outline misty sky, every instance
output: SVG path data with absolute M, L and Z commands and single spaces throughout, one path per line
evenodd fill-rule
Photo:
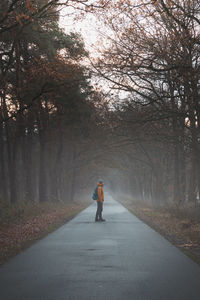
M 66 33 L 71 32 L 79 32 L 82 36 L 84 40 L 87 51 L 91 51 L 91 47 L 92 47 L 99 43 L 97 43 L 99 36 L 98 38 L 97 26 L 97 22 L 96 18 L 92 15 L 88 15 L 83 19 L 82 20 L 74 19 L 74 15 L 69 13 L 69 8 L 63 8 L 60 14 L 60 23 L 61 27 L 65 30 Z

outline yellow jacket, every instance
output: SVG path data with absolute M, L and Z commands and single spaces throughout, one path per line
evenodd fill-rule
M 98 197 L 97 201 L 102 202 L 104 201 L 104 193 L 103 184 L 99 183 L 98 182 L 98 187 L 97 194 L 98 192 Z

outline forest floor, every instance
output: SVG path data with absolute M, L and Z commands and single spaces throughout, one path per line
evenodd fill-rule
M 63 203 L 21 204 L 17 206 L 7 207 L 1 207 L 0 224 L 0 265 L 8 261 L 12 257 L 19 253 L 30 246 L 36 241 L 42 238 L 62 225 L 74 217 L 78 213 L 89 205 L 89 203 L 84 203 Z
M 161 207 L 157 208 L 152 206 L 142 205 L 138 203 L 133 203 L 129 200 L 126 200 L 121 203 L 140 219 L 162 235 L 174 245 L 180 249 L 188 256 L 197 263 L 200 264 L 200 207 L 184 207 L 180 208 L 172 207 Z

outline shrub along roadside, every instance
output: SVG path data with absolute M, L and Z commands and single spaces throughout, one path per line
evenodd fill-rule
M 144 204 L 134 203 L 129 200 L 120 201 L 122 205 L 129 209 L 129 211 L 163 236 L 174 245 L 184 252 L 188 256 L 194 261 L 200 265 L 200 207 L 185 207 L 181 208 L 171 207 L 155 207 L 148 205 Z
M 90 202 L 72 203 L 34 203 L 30 204 L 26 203 L 21 203 L 21 205 L 17 207 L 12 206 L 10 207 L 4 208 L 4 214 L 0 220 L 0 265 L 8 261 L 12 257 L 27 248 L 37 240 L 42 238 L 49 233 L 53 231 L 71 219 L 82 210 L 88 206 Z

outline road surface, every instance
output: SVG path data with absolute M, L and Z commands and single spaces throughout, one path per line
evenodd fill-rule
M 0 268 L 0 300 L 6 300 L 200 300 L 200 267 L 167 241 L 160 235 L 138 219 L 122 206 L 111 198 L 107 197 L 104 208 L 105 223 L 94 223 L 96 204 L 95 202 L 72 220 L 12 259 Z

